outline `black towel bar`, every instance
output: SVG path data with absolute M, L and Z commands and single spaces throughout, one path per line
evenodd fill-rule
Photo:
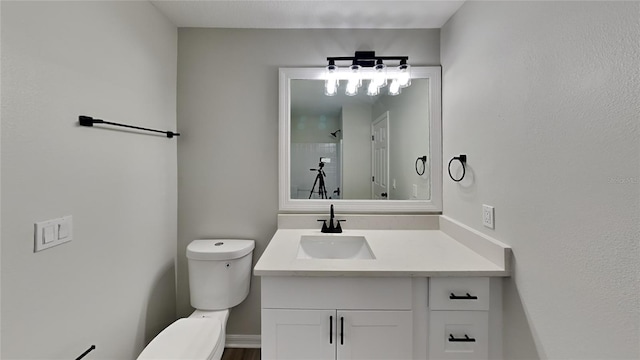
M 92 346 L 88 349 L 78 357 L 77 356 L 76 360 L 79 360 L 83 358 L 89 353 L 95 349 L 96 349 L 96 346 L 94 345 L 90 345 Z
M 95 119 L 89 116 L 79 115 L 79 124 L 82 126 L 86 126 L 91 127 L 95 124 L 104 124 L 123 127 L 130 128 L 147 131 L 161 133 L 166 134 L 166 138 L 172 138 L 175 136 L 180 136 L 180 134 L 169 131 L 164 131 L 146 128 L 136 126 L 117 123 L 105 121 L 100 119 Z

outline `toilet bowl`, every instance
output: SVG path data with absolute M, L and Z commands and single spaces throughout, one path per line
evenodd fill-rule
M 166 328 L 151 341 L 136 359 L 140 360 L 163 359 L 220 360 L 224 349 L 226 333 L 226 325 L 230 308 L 242 302 L 248 294 L 250 282 L 252 255 L 255 244 L 254 240 L 236 240 L 208 239 L 192 241 L 187 248 L 191 304 L 196 310 L 187 318 L 178 319 Z

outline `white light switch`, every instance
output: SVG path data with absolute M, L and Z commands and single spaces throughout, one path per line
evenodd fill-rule
M 55 228 L 53 224 L 49 225 L 48 225 L 43 228 L 42 240 L 43 244 L 48 244 L 55 240 L 55 234 L 54 230 Z
M 72 216 L 65 216 L 65 217 L 34 223 L 34 253 L 72 240 Z
M 58 224 L 58 239 L 63 239 L 68 237 L 69 233 L 69 225 L 65 222 Z

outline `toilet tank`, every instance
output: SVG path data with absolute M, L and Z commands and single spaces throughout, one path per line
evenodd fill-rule
M 255 240 L 225 239 L 203 239 L 192 241 L 187 247 L 186 255 L 188 260 L 188 270 L 191 304 L 194 308 L 202 310 L 221 310 L 230 308 L 242 302 L 248 294 L 250 286 L 252 255 L 255 244 Z

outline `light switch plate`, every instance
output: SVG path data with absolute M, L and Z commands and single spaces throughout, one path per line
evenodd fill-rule
M 482 217 L 483 215 L 482 221 L 484 226 L 488 228 L 493 229 L 495 228 L 494 219 L 494 207 L 487 205 L 483 205 L 483 212 Z
M 65 217 L 38 222 L 34 224 L 34 252 L 38 252 L 49 248 L 72 240 L 72 216 L 63 216 Z

